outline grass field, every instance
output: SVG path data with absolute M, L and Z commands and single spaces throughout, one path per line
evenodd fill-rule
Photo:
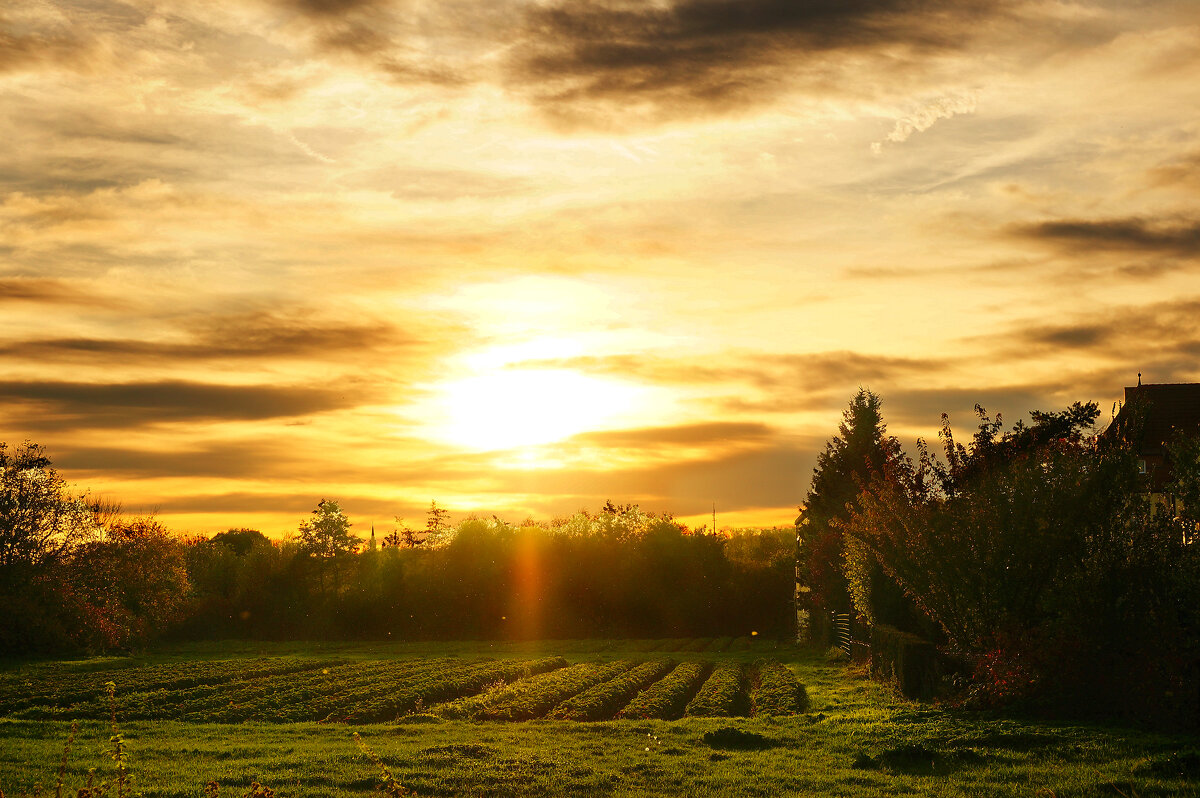
M 844 665 L 828 664 L 820 652 L 749 639 L 648 641 L 554 641 L 520 644 L 237 644 L 180 646 L 145 656 L 14 666 L 0 672 L 0 786 L 10 798 L 41 785 L 52 796 L 72 719 L 80 721 L 63 780 L 72 795 L 95 767 L 98 780 L 113 778 L 106 682 L 114 682 L 133 789 L 146 796 L 201 796 L 208 781 L 219 782 L 223 796 L 242 796 L 253 780 L 271 786 L 277 796 L 362 796 L 374 792 L 381 774 L 351 738 L 356 731 L 402 784 L 422 795 L 927 795 L 1122 796 L 1200 795 L 1200 739 L 1115 728 L 1030 722 L 951 711 L 904 701 Z

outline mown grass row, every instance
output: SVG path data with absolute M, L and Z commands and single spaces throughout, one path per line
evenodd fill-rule
M 673 668 L 674 663 L 668 660 L 660 660 L 643 663 L 610 680 L 602 682 L 559 704 L 550 712 L 549 717 L 555 719 L 586 721 L 606 720 L 611 718 L 639 692 L 660 679 Z

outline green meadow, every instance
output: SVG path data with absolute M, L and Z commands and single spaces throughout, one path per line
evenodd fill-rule
M 73 795 L 91 777 L 116 791 L 106 682 L 114 682 L 117 723 L 128 755 L 129 791 L 147 796 L 199 796 L 215 781 L 222 796 L 243 796 L 256 781 L 282 796 L 366 796 L 379 790 L 383 773 L 355 741 L 355 732 L 404 789 L 432 796 L 715 795 L 886 795 L 1141 796 L 1200 794 L 1200 740 L 1123 728 L 1038 722 L 953 710 L 905 701 L 849 664 L 827 661 L 824 651 L 757 640 L 708 640 L 402 644 L 218 644 L 180 646 L 134 657 L 14 664 L 0 673 L 0 787 L 6 796 L 54 793 L 73 720 L 79 727 L 62 772 L 63 794 Z M 620 716 L 623 708 L 670 707 L 672 700 L 641 701 L 655 689 L 677 695 L 668 719 Z M 551 718 L 581 713 L 616 719 L 589 721 Z M 354 707 L 376 707 L 370 713 L 353 718 Z

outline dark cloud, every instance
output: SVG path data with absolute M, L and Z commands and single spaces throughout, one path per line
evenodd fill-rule
M 21 301 L 48 304 L 99 306 L 110 306 L 114 304 L 111 300 L 87 292 L 65 281 L 51 278 L 17 277 L 0 278 L 0 303 L 8 301 Z
M 282 0 L 281 5 L 295 9 L 303 13 L 319 16 L 338 16 L 351 12 L 383 5 L 379 0 Z
M 413 4 L 386 0 L 278 0 L 279 5 L 296 13 L 304 20 L 316 50 L 326 54 L 351 57 L 372 65 L 397 83 L 454 86 L 468 82 L 470 55 L 456 53 L 470 37 L 460 28 L 461 22 L 451 7 L 440 5 L 433 9 L 424 9 Z M 489 9 L 489 4 L 476 4 L 471 9 L 475 16 L 496 17 L 499 9 Z M 451 39 L 456 40 L 452 46 L 443 46 Z
M 812 82 L 832 81 L 826 61 L 833 54 L 878 54 L 890 60 L 894 70 L 907 56 L 964 48 L 981 19 L 997 13 L 999 4 L 956 0 L 678 0 L 667 5 L 625 2 L 566 2 L 530 9 L 525 27 L 526 39 L 511 63 L 509 81 L 528 89 L 537 103 L 559 115 L 597 104 L 618 111 L 623 104 L 650 104 L 670 115 L 688 106 L 716 109 L 759 102 L 805 79 L 805 69 L 813 68 Z
M 1200 222 L 1190 221 L 1160 222 L 1137 217 L 1111 219 L 1075 219 L 1055 220 L 1012 226 L 1009 231 L 1016 236 L 1045 242 L 1084 252 L 1094 252 L 1098 250 L 1115 250 L 1160 253 L 1188 257 L 1200 256 Z
M 560 124 L 615 125 L 627 120 L 655 121 L 696 112 L 719 111 L 760 103 L 792 89 L 869 91 L 857 77 L 865 59 L 874 59 L 894 76 L 908 70 L 919 70 L 930 54 L 962 51 L 986 22 L 1008 14 L 1000 4 L 974 0 L 676 0 L 665 5 L 617 0 L 562 0 L 556 3 L 443 3 L 435 13 L 419 4 L 378 2 L 374 0 L 278 0 L 305 21 L 317 51 L 361 59 L 400 83 L 430 83 L 447 86 L 494 81 L 526 98 Z M 512 45 L 498 70 L 493 59 L 497 41 Z
M 166 451 L 152 451 L 113 447 L 87 447 L 57 446 L 52 453 L 55 464 L 63 470 L 91 474 L 102 474 L 107 477 L 147 479 L 168 477 L 264 478 L 268 476 L 293 476 L 303 467 L 296 462 L 294 449 L 271 440 L 259 440 Z
M 1027 341 L 1031 344 L 1039 346 L 1048 346 L 1057 349 L 1090 349 L 1105 342 L 1112 333 L 1111 328 L 1101 324 L 1080 324 L 1082 325 L 1051 327 L 1041 327 L 1029 329 L 1027 333 Z
M 337 482 L 381 485 L 444 485 L 449 492 L 474 482 L 487 483 L 496 464 L 495 453 L 459 453 L 429 457 L 420 454 L 428 450 L 427 442 L 389 438 L 389 444 L 406 455 L 387 458 L 357 456 L 358 446 L 324 448 L 302 433 L 294 435 L 284 432 L 273 436 L 215 441 L 201 445 L 182 445 L 168 449 L 150 449 L 117 445 L 93 446 L 79 445 L 66 441 L 50 444 L 49 453 L 57 467 L 87 477 L 98 474 L 125 479 L 151 479 L 179 477 L 234 479 L 282 479 L 290 481 L 328 473 L 332 463 L 336 462 Z
M 0 381 L 0 404 L 6 405 L 6 414 L 34 427 L 45 429 L 80 428 L 130 428 L 158 422 L 196 422 L 258 420 L 308 415 L 360 405 L 369 399 L 360 387 L 347 386 L 341 390 L 307 386 L 226 385 L 174 380 L 170 381 L 118 383 L 113 384 L 51 381 Z
M 399 515 L 416 518 L 427 508 L 374 497 L 344 496 L 296 491 L 284 493 L 233 492 L 166 497 L 144 508 L 125 507 L 131 513 L 152 510 L 162 513 L 215 513 L 230 514 L 230 526 L 240 525 L 237 514 L 292 512 L 296 514 L 296 528 L 323 499 L 336 499 L 349 517 L 353 526 L 352 533 L 364 537 L 369 535 L 370 521 L 364 522 L 362 516 L 378 518 L 381 523 L 376 535 L 389 529 L 393 516 Z
M 1040 355 L 1050 351 L 1070 349 L 1097 359 L 1107 359 L 1113 356 L 1135 356 L 1147 359 L 1167 355 L 1192 352 L 1200 340 L 1200 298 L 1184 298 L 1135 307 L 1120 307 L 1080 314 L 1066 322 L 1048 325 L 1025 321 L 1014 325 L 1010 333 L 1002 339 L 1008 356 L 1024 354 Z
M 1028 385 L 951 389 L 939 388 L 892 391 L 882 397 L 884 421 L 902 423 L 936 429 L 942 413 L 948 414 L 958 437 L 968 438 L 976 423 L 975 404 L 981 405 L 991 416 L 1001 412 L 1007 424 L 1026 417 L 1030 410 L 1052 410 L 1067 406 L 1075 401 L 1086 401 L 1090 398 L 1076 386 L 1065 383 L 1060 385 Z
M 241 316 L 206 318 L 190 331 L 192 340 L 185 342 L 151 341 L 128 339 L 61 338 L 24 340 L 0 344 L 0 356 L 28 360 L 82 362 L 118 358 L 124 363 L 152 363 L 190 360 L 311 358 L 344 359 L 348 353 L 361 352 L 377 357 L 384 351 L 418 343 L 383 324 L 346 324 L 324 323 L 270 313 L 260 313 Z
M 572 437 L 571 442 L 592 446 L 622 448 L 640 448 L 666 446 L 711 446 L 717 444 L 760 442 L 774 434 L 769 426 L 759 423 L 731 422 L 713 422 L 687 425 L 616 430 L 585 433 Z
M 107 119 L 94 114 L 81 113 L 63 117 L 55 127 L 56 134 L 66 139 L 84 140 L 103 143 L 145 145 L 169 147 L 173 150 L 192 148 L 193 144 L 183 137 L 164 130 L 149 129 L 112 119 Z

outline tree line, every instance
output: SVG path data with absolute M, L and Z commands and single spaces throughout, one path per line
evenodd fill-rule
M 793 530 L 691 530 L 669 517 L 614 503 L 547 522 L 509 523 L 497 518 L 470 518 L 451 526 L 446 509 L 432 504 L 424 530 L 411 530 L 401 522 L 379 540 L 352 532 L 353 524 L 335 500 L 323 500 L 290 538 L 276 541 L 253 529 L 231 529 L 211 537 L 174 535 L 154 518 L 126 518 L 114 507 L 71 492 L 42 449 L 30 443 L 12 449 L 0 443 L 0 650 L 16 654 L 123 650 L 164 639 L 523 639 L 569 637 L 681 637 L 761 634 L 786 637 L 792 633 L 791 589 L 794 561 Z
M 958 699 L 975 706 L 1014 706 L 1058 712 L 1092 711 L 1193 723 L 1200 705 L 1200 547 L 1195 544 L 1200 521 L 1200 445 L 1195 438 L 1179 437 L 1169 445 L 1174 472 L 1170 504 L 1150 498 L 1131 443 L 1138 439 L 1139 408 L 1129 408 L 1125 428 L 1096 433 L 1097 404 L 1079 402 L 1059 411 L 1035 412 L 1009 429 L 977 405 L 978 425 L 969 442 L 961 443 L 943 415 L 939 457 L 921 440 L 912 456 L 886 431 L 880 397 L 861 389 L 849 404 L 838 431 L 820 455 L 797 526 L 800 613 L 818 634 L 828 612 L 850 612 L 861 625 L 887 624 L 938 643 L 960 670 Z

